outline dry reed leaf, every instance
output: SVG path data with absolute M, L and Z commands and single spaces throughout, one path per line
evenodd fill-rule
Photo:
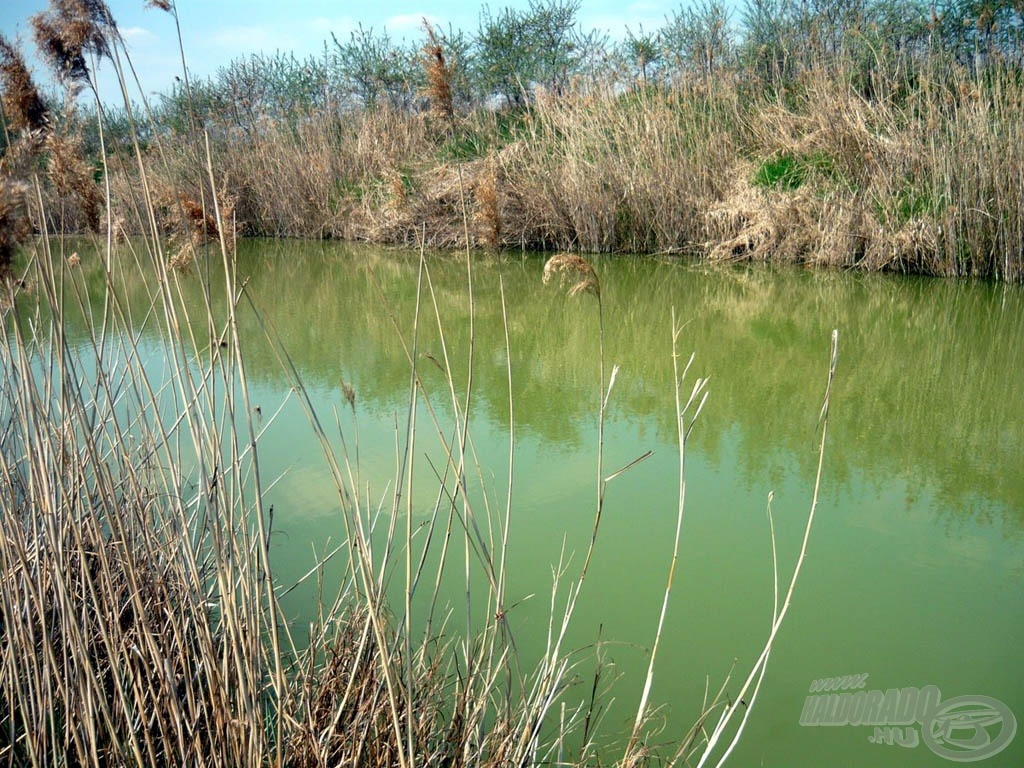
M 187 242 L 178 248 L 168 261 L 168 266 L 172 269 L 182 272 L 186 272 L 196 258 L 196 246 L 191 242 Z

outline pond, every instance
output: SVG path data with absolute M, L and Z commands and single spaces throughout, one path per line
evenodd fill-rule
M 463 258 L 429 253 L 416 322 L 419 254 L 320 243 L 242 242 L 237 270 L 262 317 L 242 312 L 242 339 L 262 436 L 261 459 L 275 513 L 272 556 L 281 583 L 293 583 L 345 539 L 335 486 L 302 408 L 264 336 L 278 335 L 338 451 L 346 447 L 365 504 L 379 506 L 378 529 L 407 525 L 385 500 L 397 477 L 409 477 L 412 526 L 421 528 L 434 512 L 446 462 L 431 414 L 452 441 L 452 398 L 442 370 L 447 353 L 459 402 L 469 386 L 469 470 L 476 539 L 499 551 L 507 512 L 506 610 L 523 663 L 543 652 L 548 630 L 553 571 L 564 568 L 562 589 L 580 573 L 594 526 L 597 493 L 601 367 L 618 366 L 604 425 L 602 476 L 646 457 L 607 483 L 594 553 L 566 645 L 583 649 L 570 699 L 586 700 L 600 657 L 601 685 L 618 675 L 603 718 L 606 732 L 627 734 L 643 687 L 673 553 L 679 482 L 673 379 L 673 312 L 682 362 L 694 354 L 683 397 L 705 376 L 708 399 L 687 441 L 685 506 L 676 572 L 650 693 L 660 731 L 650 746 L 669 750 L 698 718 L 706 686 L 738 692 L 771 630 L 773 559 L 768 507 L 770 497 L 783 589 L 796 562 L 814 489 L 832 329 L 840 333 L 819 502 L 805 561 L 751 718 L 731 764 L 913 766 L 988 758 L 987 765 L 1024 763 L 1024 734 L 1012 739 L 1014 722 L 1024 716 L 1024 601 L 1024 293 L 1019 287 L 901 277 L 749 267 L 714 268 L 659 258 L 595 257 L 601 297 L 576 296 L 542 283 L 543 255 L 474 256 L 472 313 Z M 466 600 L 464 535 L 457 519 L 439 597 L 455 605 Z M 410 356 L 416 360 L 422 388 L 408 476 L 399 468 L 409 414 Z M 296 628 L 317 611 L 318 587 L 312 578 L 284 598 Z M 909 712 L 931 696 L 942 715 L 920 723 Z M 817 690 L 816 680 L 846 677 L 846 691 Z M 337 557 L 325 570 L 326 584 L 344 568 Z M 484 578 L 471 551 L 471 586 Z

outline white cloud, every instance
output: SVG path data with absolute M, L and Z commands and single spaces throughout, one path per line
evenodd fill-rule
M 323 17 L 315 17 L 309 22 L 310 30 L 326 40 L 332 32 L 340 38 L 342 35 L 346 35 L 357 28 L 358 23 L 349 16 L 335 18 Z
M 357 24 L 350 16 L 330 17 L 322 16 L 276 24 L 271 23 L 222 27 L 211 31 L 191 44 L 198 45 L 211 52 L 216 52 L 220 64 L 224 65 L 234 58 L 260 52 L 269 54 L 279 51 L 294 54 L 299 57 L 321 54 L 325 41 L 329 42 L 332 32 L 340 41 L 345 41 L 352 30 L 357 29 Z
M 119 29 L 121 36 L 127 41 L 131 43 L 150 43 L 154 42 L 159 38 L 153 32 L 145 28 L 136 26 Z
M 650 2 L 644 0 L 640 0 L 629 5 L 626 12 L 630 15 L 637 15 L 664 14 L 660 3 Z
M 206 37 L 203 41 L 207 47 L 231 51 L 242 50 L 256 50 L 281 47 L 282 37 L 281 31 L 278 27 L 267 25 L 250 25 L 221 28 L 214 31 Z
M 390 34 L 395 34 L 400 35 L 414 33 L 420 33 L 425 18 L 431 25 L 440 26 L 441 22 L 438 18 L 430 14 L 424 13 L 415 13 L 413 14 L 403 14 L 390 17 L 385 23 L 385 27 Z

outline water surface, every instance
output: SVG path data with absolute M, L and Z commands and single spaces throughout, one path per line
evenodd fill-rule
M 709 400 L 688 442 L 686 506 L 680 560 L 651 695 L 665 726 L 654 744 L 672 744 L 696 718 L 706 682 L 716 686 L 736 663 L 731 690 L 737 691 L 770 630 L 772 559 L 766 505 L 772 493 L 782 579 L 789 579 L 812 497 L 831 330 L 840 329 L 840 349 L 820 502 L 804 569 L 734 765 L 944 766 L 952 761 L 926 746 L 889 744 L 869 725 L 800 725 L 813 680 L 864 674 L 864 690 L 938 687 L 943 698 L 987 696 L 1024 719 L 1024 604 L 1024 466 L 1024 293 L 1016 287 L 886 276 L 749 268 L 708 269 L 667 259 L 600 258 L 594 262 L 601 281 L 605 359 L 620 367 L 609 405 L 605 439 L 605 475 L 651 450 L 651 456 L 609 484 L 594 562 L 570 641 L 581 648 L 602 639 L 602 657 L 622 675 L 604 727 L 625 732 L 637 705 L 671 557 L 678 487 L 672 368 L 672 311 L 683 325 L 678 348 L 695 359 L 686 392 L 696 376 L 708 377 Z M 553 568 L 565 551 L 573 557 L 568 573 L 578 573 L 594 517 L 601 336 L 596 299 L 542 286 L 543 256 L 475 259 L 472 437 L 488 502 L 499 519 L 506 503 L 511 429 L 515 438 L 508 568 L 510 613 L 524 658 L 543 649 Z M 368 498 L 386 499 L 408 410 L 409 362 L 419 262 L 417 254 L 322 244 L 250 242 L 239 248 L 238 267 L 257 306 L 290 353 L 319 412 L 347 441 Z M 269 422 L 260 457 L 268 476 L 284 473 L 269 493 L 275 510 L 274 552 L 280 579 L 295 579 L 344 538 L 335 491 L 306 421 L 254 316 L 244 311 L 242 335 L 260 417 Z M 446 384 L 436 364 L 448 352 L 462 396 L 471 328 L 465 264 L 457 257 L 433 254 L 427 258 L 443 339 L 426 289 L 415 351 L 425 391 L 442 416 L 450 413 Z M 427 519 L 444 462 L 423 410 L 415 450 L 414 506 Z M 298 627 L 313 614 L 314 591 L 292 592 L 287 605 Z M 1023 733 L 982 765 L 1020 765 L 1024 760 Z M 588 694 L 593 657 L 578 669 L 580 699 Z M 457 602 L 462 582 L 455 575 L 444 596 Z M 344 397 L 343 381 L 357 394 L 354 414 Z M 980 740 L 958 757 L 984 755 Z

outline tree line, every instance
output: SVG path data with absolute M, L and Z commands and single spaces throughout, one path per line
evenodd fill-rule
M 630 29 L 620 41 L 580 26 L 580 0 L 532 0 L 526 9 L 482 7 L 476 30 L 425 28 L 421 40 L 396 40 L 386 31 L 360 26 L 346 37 L 331 36 L 320 55 L 300 58 L 291 53 L 259 54 L 234 60 L 208 78 L 191 83 L 191 94 L 180 82 L 156 105 L 161 124 L 183 128 L 190 114 L 251 127 L 262 117 L 282 118 L 317 109 L 339 110 L 386 107 L 415 111 L 425 106 L 424 39 L 437 42 L 450 68 L 453 106 L 465 112 L 480 107 L 524 107 L 540 91 L 557 94 L 574 84 L 669 85 L 682 78 L 707 77 L 726 72 L 745 76 L 764 88 L 784 89 L 807 68 L 840 64 L 857 68 L 867 90 L 873 75 L 897 68 L 909 70 L 939 61 L 982 72 L 995 64 L 1020 68 L 1024 54 L 1024 2 L 1012 0 L 746 0 L 736 13 L 718 0 L 706 0 L 674 10 L 657 30 Z

